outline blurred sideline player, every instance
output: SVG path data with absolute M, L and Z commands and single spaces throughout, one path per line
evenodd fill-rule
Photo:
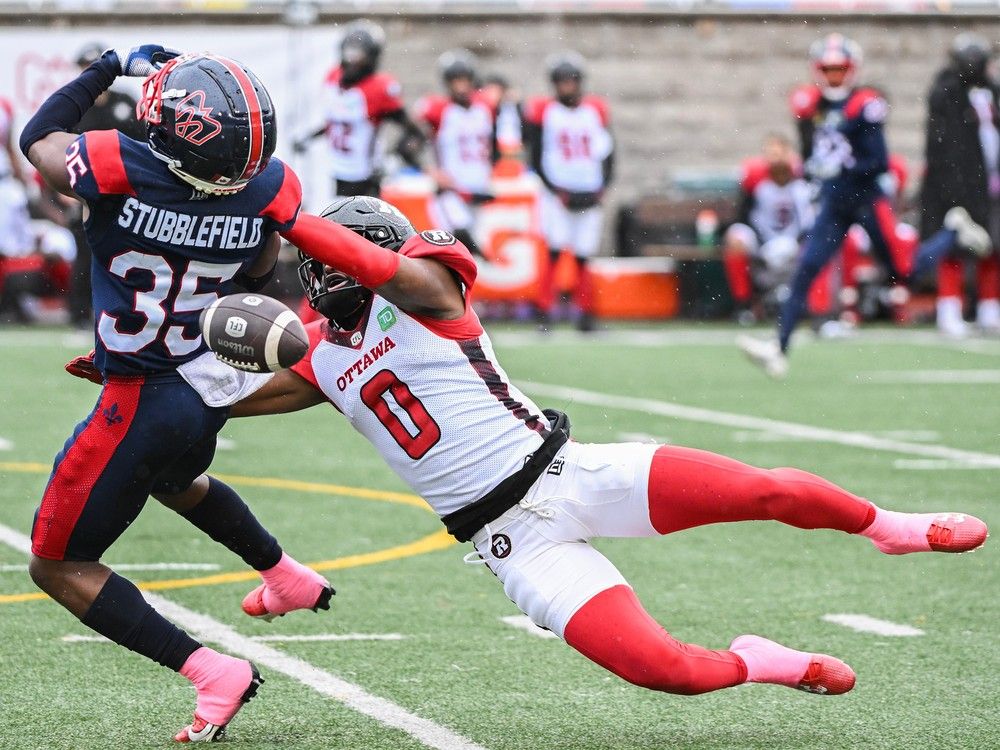
M 799 166 L 790 142 L 781 135 L 771 135 L 766 139 L 762 155 L 747 161 L 743 167 L 738 221 L 730 226 L 723 237 L 723 261 L 730 290 L 736 305 L 738 320 L 742 323 L 753 322 L 757 317 L 754 312 L 755 305 L 761 312 L 778 304 L 777 292 L 788 282 L 803 239 L 812 225 L 814 214 L 811 189 L 799 173 Z
M 926 141 L 926 172 L 921 194 L 922 232 L 926 239 L 921 249 L 925 254 L 945 256 L 938 269 L 937 326 L 947 336 L 961 337 L 969 333 L 963 317 L 965 255 L 975 257 L 977 295 L 976 324 L 984 331 L 1000 332 L 1000 124 L 1000 86 L 990 79 L 988 68 L 993 51 L 988 41 L 974 34 L 960 34 L 951 44 L 949 64 L 938 73 L 928 95 L 928 115 Z
M 325 123 L 305 139 L 296 143 L 296 151 L 304 151 L 307 141 L 325 134 L 329 148 L 335 194 L 340 196 L 367 195 L 377 196 L 380 191 L 381 174 L 377 148 L 379 128 L 387 120 L 397 123 L 404 131 L 398 148 L 402 157 L 415 165 L 415 155 L 422 143 L 422 133 L 406 112 L 401 95 L 401 85 L 391 74 L 378 72 L 386 35 L 381 27 L 367 20 L 359 20 L 348 25 L 341 40 L 339 65 L 328 72 L 324 85 L 325 107 Z
M 155 44 L 124 50 L 108 50 L 74 80 L 50 96 L 22 131 L 21 149 L 52 188 L 84 203 L 86 236 L 92 247 L 97 367 L 105 382 L 96 407 L 78 426 L 57 457 L 32 528 L 31 576 L 38 586 L 99 634 L 187 677 L 198 691 L 194 721 L 175 737 L 182 742 L 215 739 L 261 682 L 254 665 L 205 647 L 153 610 L 134 585 L 98 561 L 106 550 L 138 516 L 150 494 L 261 572 L 264 582 L 244 603 L 249 612 L 264 616 L 302 608 L 327 607 L 331 591 L 325 579 L 287 556 L 232 488 L 203 473 L 213 459 L 217 434 L 229 415 L 218 394 L 248 389 L 252 383 L 232 369 L 225 384 L 200 376 L 199 361 L 209 354 L 198 330 L 199 313 L 234 283 L 253 291 L 273 275 L 281 232 L 297 218 L 302 195 L 296 175 L 272 155 L 276 140 L 275 112 L 268 93 L 252 72 L 230 59 L 207 54 L 180 56 Z M 147 142 L 139 142 L 111 129 L 76 136 L 69 132 L 118 75 L 147 76 L 136 116 L 147 125 Z
M 550 630 L 593 661 L 632 683 L 663 692 L 696 694 L 749 682 L 773 683 L 818 693 L 839 694 L 854 687 L 854 671 L 834 657 L 797 651 L 751 634 L 736 638 L 728 650 L 711 650 L 675 640 L 647 614 L 621 574 L 589 541 L 597 537 L 651 537 L 711 523 L 774 519 L 803 529 L 828 528 L 868 537 L 883 552 L 894 555 L 922 551 L 959 552 L 980 546 L 987 530 L 980 520 L 958 514 L 912 514 L 883 510 L 819 477 L 794 469 L 763 470 L 708 452 L 681 447 L 640 444 L 589 445 L 570 441 L 566 415 L 540 409 L 509 381 L 469 301 L 477 270 L 470 253 L 449 234 L 438 229 L 418 234 L 396 208 L 370 197 L 337 200 L 323 212 L 327 220 L 304 215 L 286 237 L 316 260 L 304 256 L 299 275 L 313 305 L 327 318 L 310 325 L 311 351 L 291 370 L 282 371 L 232 411 L 241 416 L 293 411 L 329 401 L 374 445 L 392 469 L 432 506 L 458 541 L 474 541 L 476 562 L 482 560 L 501 581 L 509 598 L 538 625 Z
M 548 61 L 549 76 L 554 89 L 554 96 L 538 98 L 528 102 L 525 108 L 524 138 L 530 154 L 530 163 L 545 187 L 541 200 L 542 229 L 550 252 L 550 262 L 542 281 L 542 299 L 540 305 L 540 325 L 545 329 L 549 324 L 554 301 L 555 265 L 562 250 L 569 250 L 576 260 L 577 278 L 574 300 L 579 310 L 578 329 L 586 331 L 593 329 L 592 305 L 592 284 L 588 262 L 598 251 L 603 229 L 602 199 L 613 177 L 614 142 L 609 127 L 609 112 L 606 102 L 598 96 L 584 94 L 583 83 L 585 77 L 584 60 L 578 53 L 570 51 L 554 55 Z
M 12 130 L 14 117 L 14 109 L 12 103 L 6 97 L 0 97 L 0 181 L 14 180 L 23 186 L 27 185 L 20 155 L 15 147 Z
M 497 159 L 495 110 L 477 90 L 476 59 L 467 49 L 456 49 L 444 53 L 439 60 L 439 68 L 447 95 L 428 95 L 417 104 L 416 119 L 427 127 L 433 143 L 436 167 L 431 173 L 437 184 L 437 192 L 431 204 L 431 216 L 436 226 L 451 233 L 476 255 L 483 255 L 473 237 L 477 223 L 478 206 L 493 199 L 491 182 L 493 165 Z
M 773 377 L 784 377 L 788 366 L 786 356 L 793 331 L 804 313 L 807 295 L 813 282 L 839 249 L 851 225 L 856 223 L 866 230 L 877 258 L 885 267 L 891 284 L 901 281 L 910 273 L 900 244 L 895 241 L 895 219 L 890 201 L 881 183 L 889 167 L 889 158 L 883 128 L 888 109 L 885 99 L 875 89 L 853 86 L 861 61 L 861 49 L 855 42 L 839 34 L 831 34 L 811 45 L 810 55 L 817 84 L 800 89 L 793 94 L 792 105 L 799 123 L 807 176 L 819 183 L 819 210 L 813 228 L 792 279 L 789 294 L 780 311 L 777 341 L 741 336 L 738 343 L 747 356 Z

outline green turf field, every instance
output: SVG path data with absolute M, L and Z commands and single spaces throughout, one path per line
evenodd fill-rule
M 881 556 L 867 540 L 760 523 L 697 529 L 667 539 L 603 541 L 598 545 L 617 563 L 652 613 L 678 638 L 722 648 L 737 634 L 753 631 L 796 647 L 838 654 L 858 671 L 858 686 L 847 696 L 825 698 L 769 686 L 749 686 L 693 698 L 654 694 L 621 682 L 559 643 L 510 626 L 500 619 L 519 614 L 486 569 L 461 563 L 466 547 L 449 545 L 438 524 L 332 409 L 318 407 L 309 413 L 229 423 L 214 469 L 239 489 L 288 550 L 300 560 L 325 564 L 338 593 L 328 614 L 297 613 L 269 624 L 246 619 L 238 605 L 253 584 L 237 560 L 154 502 L 106 556 L 112 564 L 198 563 L 200 570 L 122 570 L 191 616 L 209 615 L 206 637 L 262 649 L 285 669 L 261 667 L 268 683 L 230 728 L 229 745 L 250 748 L 419 748 L 428 746 L 497 750 L 568 749 L 1000 748 L 1000 549 L 995 543 L 972 555 Z M 891 509 L 966 511 L 1000 524 L 1000 342 L 944 343 L 926 333 L 870 332 L 857 339 L 807 344 L 795 352 L 788 381 L 773 384 L 741 359 L 723 329 L 653 328 L 583 340 L 566 331 L 544 340 L 519 329 L 503 329 L 494 337 L 501 363 L 535 400 L 570 412 L 576 440 L 601 442 L 643 437 L 714 450 L 765 466 L 793 465 L 819 473 Z M 96 387 L 63 374 L 62 362 L 86 346 L 57 332 L 1 331 L 0 518 L 7 544 L 0 544 L 0 739 L 3 748 L 67 749 L 169 747 L 171 735 L 189 719 L 194 693 L 185 680 L 110 644 L 74 639 L 91 633 L 55 604 L 34 596 L 16 533 L 26 534 L 52 457 L 98 396 Z M 409 734 L 344 704 L 353 700 L 336 677 L 391 703 L 368 704 L 379 717 L 401 709 L 428 721 Z M 900 637 L 858 632 L 821 618 L 836 613 L 860 614 L 919 629 L 924 635 Z M 258 636 L 328 636 L 345 634 L 381 635 L 391 640 L 249 640 Z

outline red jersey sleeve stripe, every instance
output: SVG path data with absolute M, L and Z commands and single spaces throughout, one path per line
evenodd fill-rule
M 276 195 L 260 214 L 266 216 L 283 225 L 295 219 L 300 209 L 302 200 L 302 191 L 299 179 L 293 170 L 286 164 L 282 163 L 284 173 L 282 183 Z
M 107 130 L 105 131 L 90 131 L 84 135 L 89 165 L 101 194 L 108 195 L 136 195 L 130 183 L 121 154 L 121 145 L 118 131 Z
M 323 340 L 325 336 L 323 327 L 327 325 L 326 321 L 321 319 L 309 324 L 305 326 L 307 332 L 309 343 L 309 348 L 306 354 L 301 360 L 290 368 L 292 372 L 303 378 L 318 390 L 321 390 L 312 365 L 312 357 L 319 342 Z

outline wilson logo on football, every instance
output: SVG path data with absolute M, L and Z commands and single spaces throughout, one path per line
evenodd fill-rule
M 219 121 L 211 117 L 212 109 L 205 106 L 205 91 L 199 90 L 191 93 L 178 103 L 175 112 L 175 134 L 179 137 L 189 141 L 196 145 L 201 145 L 217 135 L 223 130 Z

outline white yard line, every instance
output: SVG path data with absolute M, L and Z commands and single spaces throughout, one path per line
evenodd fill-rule
M 237 449 L 237 443 L 231 439 L 219 436 L 216 441 L 216 446 L 217 450 L 226 451 L 232 451 Z
M 903 384 L 939 385 L 971 385 L 1000 384 L 1000 369 L 946 369 L 942 370 L 911 370 L 859 372 L 849 377 L 851 383 Z
M 560 385 L 534 382 L 521 382 L 523 389 L 535 394 L 592 406 L 630 411 L 743 430 L 756 430 L 802 440 L 843 445 L 861 449 L 964 462 L 975 462 L 993 468 L 1000 468 L 1000 455 L 969 451 L 936 444 L 923 444 L 880 437 L 866 433 L 817 427 L 809 425 L 683 405 L 660 400 L 614 395 Z
M 861 614 L 825 614 L 821 619 L 825 621 L 843 626 L 862 633 L 871 633 L 884 636 L 909 637 L 920 636 L 926 633 L 922 630 L 908 625 L 895 623 Z
M 355 633 L 345 633 L 341 634 L 282 635 L 277 634 L 253 636 L 252 640 L 259 642 L 336 642 L 359 641 L 398 641 L 403 640 L 407 637 L 397 633 L 377 634 Z
M 671 440 L 665 437 L 642 432 L 618 432 L 618 438 L 625 442 L 635 442 L 651 444 L 670 444 Z
M 137 563 L 129 564 L 105 563 L 116 571 L 217 571 L 222 567 L 216 564 L 198 563 L 163 562 L 165 563 Z M 0 573 L 15 572 L 27 572 L 27 565 L 0 565 Z
M 503 623 L 514 628 L 521 630 L 533 636 L 545 639 L 558 639 L 558 636 L 550 631 L 538 626 L 528 617 L 524 615 L 518 615 L 514 616 L 506 616 L 499 618 Z
M 481 746 L 443 726 L 417 715 L 386 699 L 370 694 L 361 687 L 240 633 L 211 617 L 187 608 L 160 595 L 150 592 L 143 592 L 146 600 L 161 613 L 189 632 L 195 639 L 220 646 L 229 653 L 252 661 L 261 666 L 284 675 L 386 726 L 403 731 L 424 745 L 437 750 L 485 750 Z M 23 552 L 30 552 L 30 541 L 28 537 L 0 523 L 0 542 Z
M 974 470 L 994 470 L 998 468 L 995 464 L 972 461 L 956 461 L 944 459 L 895 459 L 892 468 L 909 471 Z

